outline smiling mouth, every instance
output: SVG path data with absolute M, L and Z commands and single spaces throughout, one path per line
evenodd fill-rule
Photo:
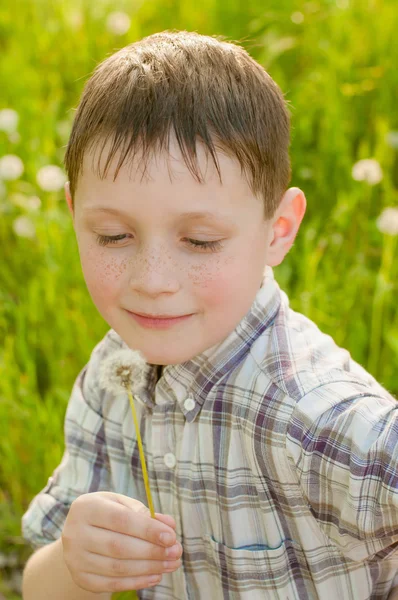
M 134 314 L 145 318 L 152 319 L 168 319 L 181 318 L 187 316 L 191 316 L 187 314 L 183 315 L 156 315 L 141 313 L 132 311 L 128 311 Z
M 173 326 L 183 322 L 189 319 L 194 314 L 190 314 L 177 317 L 150 317 L 137 314 L 130 311 L 126 311 L 139 325 L 145 328 L 150 329 L 166 329 Z

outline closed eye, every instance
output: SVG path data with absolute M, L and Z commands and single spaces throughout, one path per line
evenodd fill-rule
M 196 248 L 200 248 L 214 252 L 218 250 L 222 247 L 222 243 L 218 240 L 214 241 L 203 241 L 186 238 L 190 245 Z M 97 243 L 101 246 L 106 246 L 109 244 L 115 244 L 119 241 L 124 240 L 127 236 L 124 234 L 113 236 L 109 236 L 97 234 Z

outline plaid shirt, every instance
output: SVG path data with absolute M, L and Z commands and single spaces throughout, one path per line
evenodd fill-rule
M 223 342 L 185 363 L 167 366 L 158 382 L 156 365 L 145 365 L 145 386 L 136 401 L 155 510 L 175 516 L 177 537 L 183 546 L 182 567 L 172 574 L 164 574 L 160 585 L 137 592 L 142 600 L 216 600 L 223 599 L 256 600 L 374 600 L 387 598 L 398 566 L 398 404 L 396 399 L 313 322 L 290 308 L 288 298 L 278 285 L 269 266 L 248 314 Z M 42 491 L 35 496 L 22 520 L 23 535 L 35 548 L 59 538 L 71 502 L 81 494 L 102 490 L 114 491 L 147 503 L 133 420 L 127 395 L 115 396 L 98 388 L 98 368 L 101 360 L 116 350 L 128 347 L 112 329 L 94 349 L 89 361 L 76 378 L 65 417 L 65 455 Z

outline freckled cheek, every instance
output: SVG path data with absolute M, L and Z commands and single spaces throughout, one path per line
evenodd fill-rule
M 233 293 L 233 288 L 238 287 L 235 276 L 238 269 L 236 263 L 232 257 L 220 259 L 215 258 L 213 263 L 209 262 L 201 265 L 190 266 L 189 276 L 193 285 L 196 297 L 200 299 L 201 303 L 209 308 L 217 306 L 224 303 L 231 298 L 231 293 Z
M 98 249 L 91 247 L 85 252 L 81 254 L 81 263 L 86 283 L 90 293 L 97 303 L 101 303 L 101 299 L 104 301 L 112 296 L 116 296 L 121 284 L 127 265 L 126 261 L 117 260 L 110 252 L 105 249 Z

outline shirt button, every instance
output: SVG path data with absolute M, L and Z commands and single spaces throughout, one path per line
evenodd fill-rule
M 187 398 L 184 403 L 184 407 L 187 411 L 191 411 L 195 406 L 195 401 L 191 398 Z
M 176 463 L 176 459 L 174 454 L 172 453 L 166 453 L 164 457 L 164 461 L 166 466 L 170 468 L 171 468 L 175 467 Z

